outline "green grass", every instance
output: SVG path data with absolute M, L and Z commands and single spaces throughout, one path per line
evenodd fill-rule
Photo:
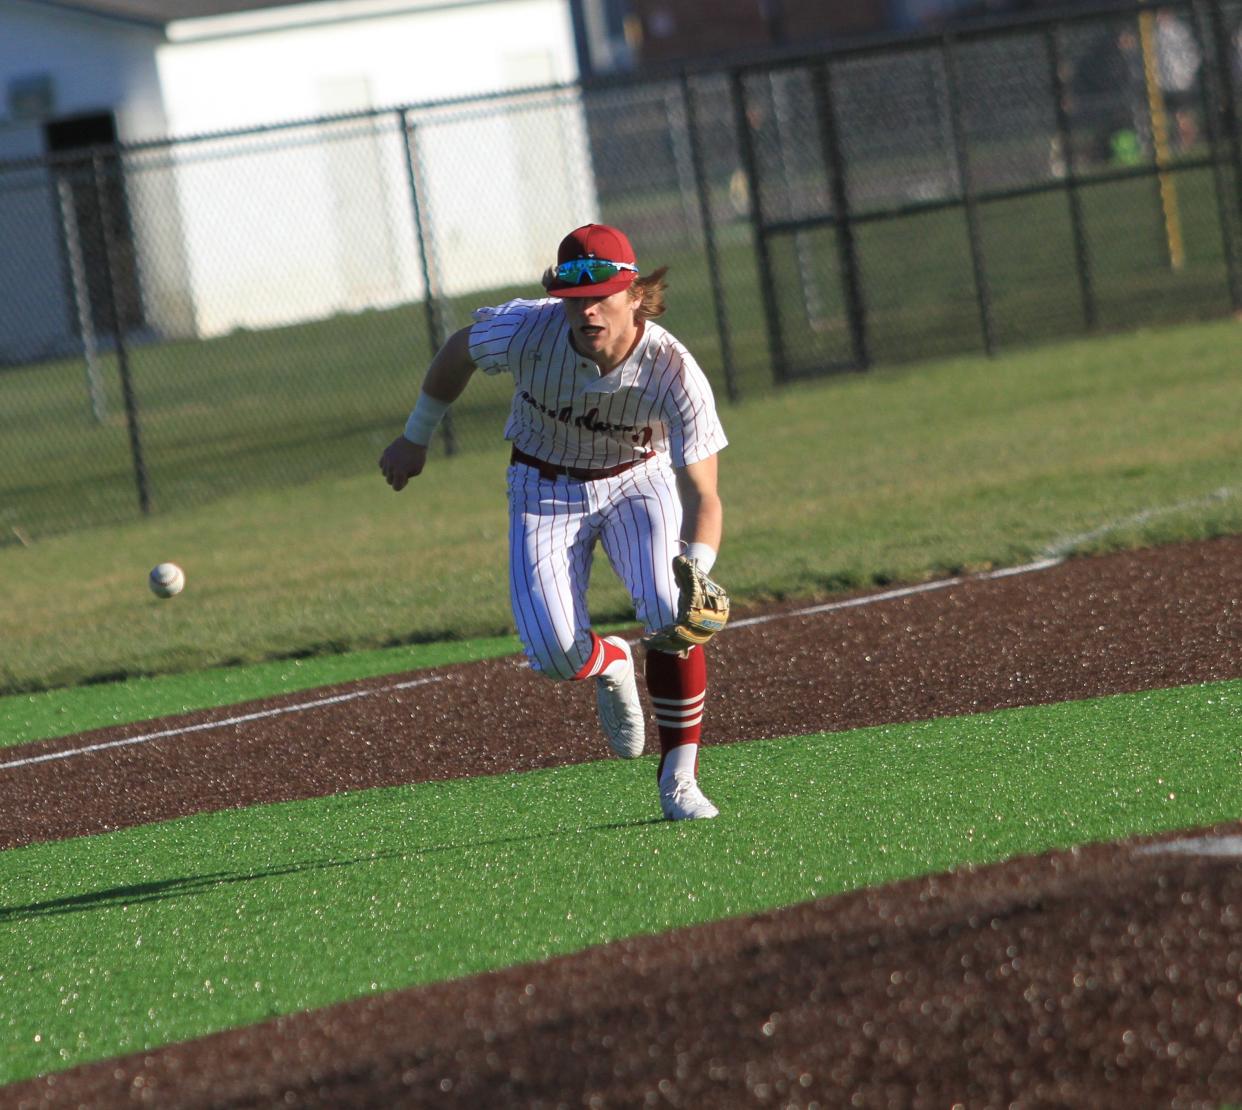
M 0 853 L 0 925 L 6 957 L 0 972 L 0 1083 L 342 1000 L 539 959 L 619 938 L 754 912 L 906 877 L 1092 841 L 1236 819 L 1241 682 L 1235 681 L 841 733 L 723 746 L 703 753 L 703 781 L 724 812 L 718 821 L 676 826 L 656 820 L 652 759 L 571 766 L 554 771 L 427 784 L 204 815 Z
M 1231 320 L 1030 349 L 1001 359 L 960 358 L 798 385 L 722 412 L 732 443 L 721 457 L 721 487 L 726 506 L 726 537 L 718 574 L 740 603 L 787 597 L 822 598 L 839 591 L 1030 560 L 1075 535 L 1091 534 L 1084 551 L 1242 532 L 1242 330 Z M 513 633 L 507 593 L 503 447 L 434 461 L 424 476 L 400 496 L 387 489 L 370 462 L 362 475 L 237 495 L 206 506 L 0 549 L 0 693 L 35 691 L 85 682 Z M 610 571 L 600 566 L 592 589 L 597 621 L 628 621 L 633 613 Z M 185 566 L 189 586 L 178 598 L 159 602 L 145 589 L 146 570 L 166 558 Z
M 362 473 L 400 426 L 415 397 L 431 349 L 423 305 L 415 304 L 205 340 L 132 345 L 128 355 L 152 503 L 161 514 L 235 493 Z M 83 362 L 76 358 L 0 370 L 0 537 L 34 537 L 134 517 L 138 501 L 117 363 L 109 354 L 102 359 L 107 416 L 97 424 L 88 405 Z M 1210 173 L 1190 170 L 1177 175 L 1188 262 L 1178 273 L 1169 269 L 1151 180 L 1090 185 L 1081 191 L 1101 330 L 1223 316 L 1230 310 L 1218 211 Z M 937 210 L 858 226 L 856 243 L 873 360 L 881 366 L 981 350 L 983 346 L 964 216 L 960 210 Z M 980 224 L 998 348 L 1007 351 L 1084 331 L 1065 197 L 1052 194 L 984 204 Z M 778 236 L 770 243 L 789 371 L 814 374 L 851 358 L 834 233 L 821 231 L 802 235 L 803 256 L 795 259 L 792 236 Z M 774 377 L 753 238 L 746 222 L 721 226 L 719 272 L 732 342 L 736 388 L 748 399 L 771 393 Z M 722 349 L 705 254 L 692 238 L 669 233 L 636 242 L 646 265 L 672 264 L 669 326 L 693 350 L 723 396 L 726 391 Z M 508 404 L 504 381 L 476 382 L 453 411 L 460 445 L 478 451 L 495 441 Z M 475 305 L 539 293 L 534 284 L 482 291 L 445 305 L 446 328 L 463 326 Z M 659 197 L 669 228 L 682 226 L 680 197 Z
M 213 669 L 0 697 L 0 748 L 100 728 L 384 675 L 517 653 L 521 647 L 515 636 L 428 644 Z

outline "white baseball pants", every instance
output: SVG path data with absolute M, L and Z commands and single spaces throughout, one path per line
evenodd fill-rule
M 521 462 L 508 467 L 509 527 L 511 601 L 519 636 L 532 668 L 553 678 L 572 679 L 586 663 L 592 648 L 587 591 L 595 544 L 601 542 L 611 565 L 631 596 L 637 617 L 649 633 L 674 620 L 678 594 L 670 563 L 678 551 L 682 512 L 673 469 L 657 458 L 640 464 L 612 478 L 579 481 L 563 477 L 549 480 Z

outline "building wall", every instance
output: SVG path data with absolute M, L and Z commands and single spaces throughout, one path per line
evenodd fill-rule
M 421 300 L 424 287 L 400 117 L 389 109 L 373 118 L 314 123 L 279 135 L 190 143 L 175 150 L 180 207 L 198 335 Z M 366 1 L 353 6 L 359 17 L 331 23 L 301 21 L 299 8 L 281 9 L 286 25 L 268 25 L 272 12 L 174 25 L 158 59 L 171 133 L 186 137 L 289 120 L 312 120 L 400 105 L 575 80 L 576 62 L 568 5 L 562 0 L 503 0 L 495 4 L 371 14 Z M 586 173 L 585 149 L 566 150 L 563 131 L 579 129 L 574 105 L 566 105 L 566 118 L 556 127 L 488 123 L 475 108 L 437 114 L 418 123 L 422 202 L 431 229 L 433 289 L 447 294 L 538 276 L 549 248 L 536 253 L 519 237 L 486 235 L 484 217 L 503 222 L 509 201 L 525 187 L 530 160 L 569 159 L 573 174 Z M 584 200 L 553 188 L 544 209 L 558 227 L 572 225 Z
M 163 36 L 160 29 L 138 23 L 107 19 L 33 4 L 21 0 L 0 0 L 0 86 L 7 92 L 11 79 L 46 73 L 52 78 L 54 89 L 54 116 L 63 117 L 95 111 L 115 111 L 120 140 L 135 141 L 164 135 L 167 125 L 162 109 L 155 50 Z M 0 109 L 7 115 L 7 101 Z
M 42 168 L 29 167 L 0 174 L 0 260 L 0 301 L 8 310 L 0 313 L 0 366 L 59 353 L 69 344 L 74 328 L 66 295 L 69 277 L 65 264 L 62 219 L 52 175 Z M 41 130 L 33 127 L 0 128 L 0 160 L 35 157 L 43 151 Z
M 422 0 L 344 0 L 171 23 L 165 34 L 139 24 L 55 12 L 20 0 L 0 0 L 0 78 L 50 71 L 56 80 L 56 115 L 113 110 L 122 142 L 156 141 L 168 135 L 192 141 L 142 147 L 125 154 L 125 191 L 131 215 L 145 319 L 154 335 L 207 337 L 241 327 L 260 328 L 420 299 L 426 294 L 403 136 L 396 111 L 328 122 L 325 117 L 514 88 L 572 82 L 578 71 L 567 0 L 508 0 L 451 7 Z M 546 94 L 538 106 L 513 103 L 503 119 L 488 118 L 491 106 L 419 114 L 414 141 L 434 292 L 447 294 L 537 280 L 560 233 L 596 215 L 580 107 L 573 93 Z M 53 353 L 76 343 L 62 216 L 50 175 L 37 171 L 0 173 L 0 240 L 12 247 L 0 262 L 0 293 L 38 301 L 13 337 L 0 334 L 0 363 Z M 41 125 L 0 124 L 0 159 L 42 153 Z M 505 221 L 514 201 L 534 187 L 541 187 L 539 219 L 517 228 Z M 220 137 L 220 133 L 270 126 L 262 135 Z M 534 184 L 549 164 L 558 168 L 544 183 Z
M 331 4 L 332 11 L 353 13 L 331 21 L 311 17 L 323 4 L 301 5 L 171 24 L 168 43 L 158 53 L 170 134 L 178 136 L 318 116 L 326 112 L 445 99 L 503 90 L 524 82 L 573 81 L 577 76 L 571 20 L 566 0 L 498 0 L 490 4 L 421 6 L 414 0 L 395 10 L 377 0 L 356 0 L 348 4 Z M 367 84 L 366 92 L 340 93 L 325 101 L 325 87 L 361 81 Z M 542 63 L 522 73 L 520 59 L 538 55 Z
M 12 82 L 47 77 L 51 94 L 51 115 L 58 117 L 109 111 L 115 113 L 118 137 L 130 141 L 161 134 L 165 127 L 154 52 L 162 33 L 142 24 L 100 19 L 16 0 L 0 0 L 0 163 L 38 157 L 44 152 L 42 120 L 13 117 L 9 94 Z M 0 175 L 0 291 L 0 299 L 22 308 L 21 313 L 0 316 L 0 363 L 58 353 L 74 342 L 74 315 L 66 245 L 73 228 L 52 175 L 38 168 Z

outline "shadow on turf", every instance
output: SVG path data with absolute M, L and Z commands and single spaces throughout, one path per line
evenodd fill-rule
M 627 829 L 664 824 L 662 817 L 575 827 L 531 835 L 435 846 L 405 851 L 382 851 L 342 860 L 325 859 L 306 861 L 249 873 L 221 871 L 198 876 L 174 878 L 121 886 L 18 906 L 0 907 L 0 924 L 15 923 L 44 917 L 153 902 L 208 893 L 221 886 L 243 883 L 305 872 L 366 864 L 382 860 L 396 860 L 471 849 L 500 846 L 561 838 L 569 834 Z

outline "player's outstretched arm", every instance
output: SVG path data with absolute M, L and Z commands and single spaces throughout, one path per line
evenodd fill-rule
M 425 378 L 419 399 L 407 423 L 406 430 L 387 446 L 379 461 L 379 467 L 385 479 L 395 492 L 403 489 L 410 479 L 419 475 L 426 465 L 428 444 L 435 429 L 450 404 L 460 396 L 476 368 L 469 351 L 469 328 L 464 328 L 450 336 L 433 359 Z

